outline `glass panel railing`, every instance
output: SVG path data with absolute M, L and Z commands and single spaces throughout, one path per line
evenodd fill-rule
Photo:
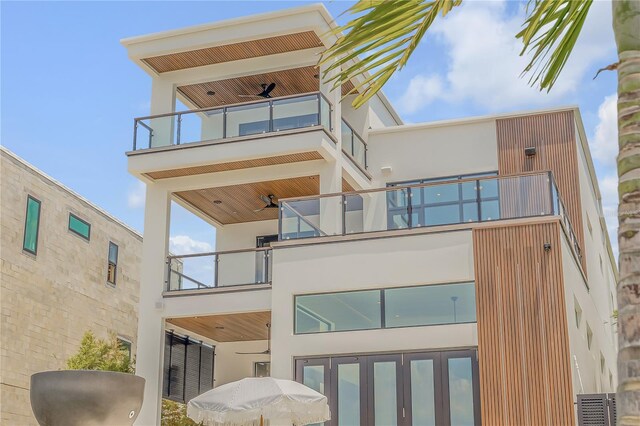
M 291 239 L 335 235 L 340 235 L 447 225 L 474 222 L 480 222 L 558 214 L 562 217 L 566 217 L 550 173 L 540 173 L 528 175 L 508 177 L 491 177 L 458 181 L 446 181 L 417 185 L 389 187 L 371 190 L 285 200 L 281 200 L 281 239 Z
M 333 130 L 332 126 L 331 111 L 331 105 L 327 99 L 324 96 L 320 95 L 320 123 L 323 127 L 329 131 Z
M 223 107 L 206 108 L 198 110 L 179 112 L 135 119 L 134 126 L 133 150 L 144 149 L 237 137 L 262 134 L 273 132 L 317 126 L 323 126 L 327 131 L 331 131 L 331 104 L 319 93 L 258 101 Z
M 227 108 L 226 113 L 226 137 L 230 137 L 245 136 L 259 134 L 270 132 L 270 106 L 269 102 L 256 103 L 258 104 L 241 105 Z
M 318 105 L 319 98 L 315 94 L 297 98 L 290 98 L 282 100 L 273 100 L 273 131 L 280 131 L 315 126 L 319 125 L 320 121 L 320 109 Z
M 196 290 L 211 289 L 223 287 L 269 283 L 271 279 L 271 249 L 250 249 L 246 250 L 173 256 L 168 257 L 168 278 L 167 291 Z
M 361 168 L 367 170 L 367 147 L 364 141 L 344 119 L 341 122 L 342 150 L 349 155 L 354 162 Z

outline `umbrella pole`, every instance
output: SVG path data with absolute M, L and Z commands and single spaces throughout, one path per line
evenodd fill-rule
M 263 417 L 261 414 L 260 421 L 260 426 L 264 426 L 264 422 Z

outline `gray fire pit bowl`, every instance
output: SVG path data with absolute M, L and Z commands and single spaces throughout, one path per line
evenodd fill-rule
M 136 375 L 114 372 L 79 370 L 69 370 L 67 371 L 50 371 L 38 373 L 31 376 L 30 396 L 32 409 L 39 424 L 43 426 L 80 426 L 109 425 L 132 425 L 136 418 L 142 405 L 145 380 Z

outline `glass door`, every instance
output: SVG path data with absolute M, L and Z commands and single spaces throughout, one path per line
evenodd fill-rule
M 339 357 L 331 359 L 331 398 L 330 402 L 332 418 L 331 426 L 367 426 L 367 411 L 366 407 L 367 397 L 366 372 L 366 365 L 364 357 Z
M 298 381 L 324 395 L 330 400 L 330 391 L 329 387 L 330 375 L 330 364 L 328 358 L 324 358 L 320 359 L 302 359 L 296 360 L 296 377 Z M 312 426 L 319 426 L 323 424 L 329 425 L 331 423 L 329 422 L 313 424 Z
M 443 412 L 445 424 L 459 426 L 476 426 L 480 425 L 479 375 L 476 351 L 452 351 L 442 353 L 442 380 L 443 394 L 447 396 Z
M 367 425 L 384 426 L 394 426 L 403 425 L 403 390 L 402 355 L 380 355 L 367 357 L 368 413 Z
M 407 426 L 434 426 L 444 424 L 441 407 L 443 406 L 442 384 L 440 371 L 440 353 L 419 353 L 417 354 L 406 354 L 404 358 L 404 386 L 406 422 Z

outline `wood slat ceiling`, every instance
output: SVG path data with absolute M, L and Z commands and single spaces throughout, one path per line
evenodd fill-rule
M 266 324 L 271 322 L 271 311 L 245 313 L 204 316 L 167 319 L 168 324 L 169 323 L 218 342 L 232 342 L 243 341 L 268 340 L 268 332 Z
M 178 192 L 174 194 L 221 224 L 228 224 L 278 219 L 278 208 L 265 209 L 261 211 L 253 211 L 266 206 L 259 196 L 275 195 L 275 199 L 319 194 L 319 176 L 307 176 L 297 178 L 276 180 L 188 191 Z M 221 204 L 215 204 L 213 200 L 220 200 Z
M 277 199 L 281 198 L 298 197 L 319 194 L 319 176 L 308 176 L 296 178 L 258 182 L 253 183 L 179 192 L 173 194 L 221 224 L 229 224 L 268 220 L 274 220 L 278 218 L 278 208 L 270 208 L 255 212 L 266 204 L 259 198 L 261 194 L 267 196 L 272 193 Z M 342 191 L 352 191 L 353 189 L 344 178 L 342 184 Z M 213 200 L 220 200 L 221 204 L 216 204 Z
M 263 98 L 257 97 L 246 98 L 238 95 L 255 95 L 263 90 L 261 85 L 275 83 L 277 87 L 270 93 L 273 98 L 313 92 L 317 92 L 319 88 L 319 80 L 315 77 L 319 72 L 315 66 L 308 66 L 278 71 L 189 85 L 179 86 L 177 90 L 199 108 L 206 108 L 246 102 L 263 100 Z M 342 94 L 344 95 L 354 88 L 353 84 L 350 82 L 342 86 Z M 214 95 L 208 95 L 207 92 L 214 92 Z
M 322 47 L 322 43 L 314 31 L 308 31 L 236 43 L 217 46 L 189 51 L 175 53 L 141 59 L 148 65 L 153 68 L 156 72 L 161 73 L 196 67 L 232 61 L 313 48 Z
M 145 174 L 153 179 L 161 179 L 201 174 L 265 166 L 290 163 L 304 161 L 318 160 L 324 158 L 316 151 L 307 152 L 278 156 L 231 162 L 193 167 L 152 172 Z

